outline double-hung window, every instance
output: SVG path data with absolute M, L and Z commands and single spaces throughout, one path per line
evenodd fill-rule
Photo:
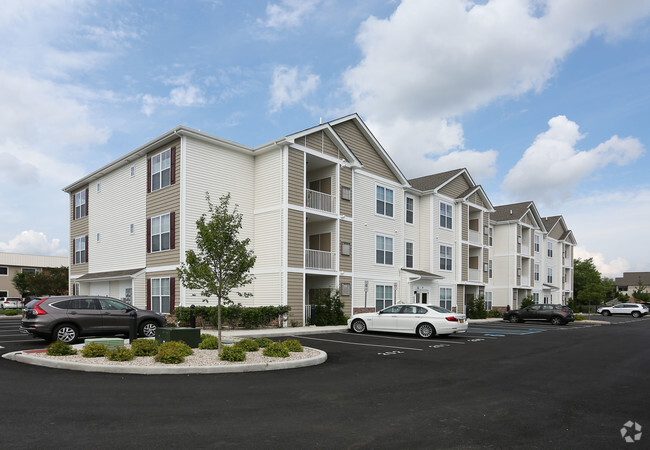
M 393 286 L 389 285 L 375 285 L 375 292 L 376 312 L 390 306 L 393 304 Z
M 74 264 L 82 264 L 86 263 L 86 237 L 81 237 L 79 238 L 75 238 L 74 247 L 75 247 L 74 256 Z
M 440 245 L 440 269 L 443 270 L 451 271 L 453 266 L 452 263 L 452 247 L 445 245 Z
M 539 281 L 540 279 L 540 265 L 536 263 L 535 265 L 534 263 L 534 279 L 535 281 Z
M 489 312 L 492 308 L 492 292 L 488 291 L 487 290 L 484 294 L 485 309 Z
M 170 313 L 170 301 L 171 297 L 170 284 L 170 278 L 153 278 L 151 281 L 151 310 L 155 312 L 164 313 Z
M 489 246 L 493 246 L 493 231 L 494 231 L 493 227 L 489 227 L 488 232 L 488 244 Z
M 414 243 L 410 241 L 406 241 L 405 244 L 405 264 L 407 268 L 413 268 L 414 266 Z
M 553 272 L 552 268 L 548 268 L 547 271 L 547 281 L 548 283 L 552 283 L 553 281 Z
M 539 235 L 535 235 L 534 238 L 534 251 L 537 253 L 539 253 L 540 249 L 540 237 Z
M 83 190 L 75 194 L 74 203 L 75 210 L 74 215 L 75 220 L 85 217 L 87 215 L 86 210 L 86 190 Z
M 4 276 L 8 276 L 8 267 L 4 266 L 2 267 L 0 267 L 0 275 Z
M 170 248 L 170 214 L 163 215 L 151 218 L 151 252 L 157 252 L 171 249 Z
M 376 214 L 383 215 L 389 217 L 393 217 L 394 192 L 391 189 L 385 188 L 381 186 L 377 186 L 376 193 Z
M 384 265 L 393 265 L 393 238 L 388 236 L 376 235 L 376 263 Z
M 553 244 L 552 242 L 548 242 L 547 245 L 547 256 L 549 257 L 553 257 Z
M 156 155 L 151 158 L 151 190 L 152 192 L 168 186 L 171 184 L 171 149 L 168 149 L 159 154 Z
M 414 222 L 414 199 L 410 197 L 406 197 L 406 223 L 411 224 L 415 223 Z
M 451 204 L 443 203 L 445 202 L 440 202 L 440 227 L 448 229 L 452 229 L 453 207 Z
M 441 288 L 440 289 L 440 307 L 444 308 L 450 311 L 452 310 L 452 288 L 443 287 Z

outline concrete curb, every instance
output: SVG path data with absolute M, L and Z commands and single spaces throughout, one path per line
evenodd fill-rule
M 190 366 L 180 367 L 176 366 L 162 367 L 122 366 L 110 366 L 52 360 L 29 355 L 22 351 L 7 353 L 1 356 L 6 359 L 18 362 L 51 368 L 89 372 L 96 372 L 124 374 L 160 375 L 171 374 L 207 374 L 253 372 L 290 369 L 313 366 L 326 362 L 327 354 L 321 350 L 309 348 L 319 353 L 315 357 L 292 361 L 284 361 L 250 364 L 238 364 L 219 366 Z

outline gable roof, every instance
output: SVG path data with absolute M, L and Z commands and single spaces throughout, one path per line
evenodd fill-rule
M 472 194 L 476 193 L 480 196 L 483 201 L 489 212 L 494 212 L 494 207 L 488 197 L 481 185 L 477 185 L 470 188 L 465 191 L 459 198 L 461 198 L 466 201 Z
M 618 286 L 638 286 L 639 278 L 645 286 L 650 287 L 650 272 L 624 272 L 623 276 L 615 278 L 615 284 Z
M 499 222 L 521 221 L 523 218 L 534 205 L 533 201 L 528 201 L 519 203 L 495 206 L 495 212 L 491 216 L 491 220 Z M 537 219 L 541 225 L 541 220 L 538 216 Z
M 421 191 L 436 191 L 464 172 L 466 173 L 473 186 L 474 184 L 466 169 L 461 168 L 448 171 L 408 180 L 409 184 L 414 188 Z

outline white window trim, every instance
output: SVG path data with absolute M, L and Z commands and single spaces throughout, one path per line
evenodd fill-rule
M 405 267 L 408 268 L 415 268 L 415 245 L 414 241 L 410 240 L 406 240 L 405 243 L 404 249 L 404 253 L 405 261 L 404 259 Z M 412 254 L 410 255 L 412 259 L 412 265 L 408 266 L 407 258 L 408 256 L 407 249 L 408 247 L 408 243 L 412 245 Z
M 405 210 L 405 223 L 408 225 L 415 225 L 415 198 L 412 196 L 409 195 L 405 196 L 405 202 L 404 206 Z M 412 209 L 410 210 L 412 214 L 412 222 L 408 222 L 408 201 L 411 200 L 412 204 Z
M 2 268 L 6 269 L 6 273 L 0 273 L 0 276 L 9 276 L 9 267 L 7 266 L 0 266 L 0 268 Z
M 87 202 L 86 195 L 86 189 L 78 192 L 74 194 L 75 198 L 74 205 L 75 208 L 74 213 L 75 220 L 83 218 L 87 216 L 87 210 L 85 206 Z M 81 203 L 81 197 L 83 194 L 83 203 Z M 77 215 L 77 210 L 79 207 L 79 215 Z
M 85 264 L 86 260 L 85 255 L 87 250 L 86 247 L 86 236 L 81 236 L 83 237 L 79 237 L 75 238 L 75 247 L 74 260 L 74 264 Z M 83 250 L 79 250 L 80 246 L 80 243 L 84 244 L 83 245 Z M 78 262 L 77 257 L 78 253 L 80 255 L 80 259 Z
M 454 213 L 454 206 L 452 203 L 448 203 L 444 201 L 440 201 L 439 203 L 438 214 L 438 227 L 445 230 L 453 230 L 454 228 L 454 221 L 453 217 Z M 445 226 L 442 226 L 440 222 L 441 222 L 442 212 L 442 206 L 444 205 L 451 208 L 450 216 L 444 215 L 445 219 L 450 218 L 451 220 L 451 227 L 447 227 L 445 222 Z M 447 222 L 447 220 L 444 221 Z
M 443 308 L 449 309 L 451 311 L 453 307 L 454 302 L 453 293 L 453 287 L 441 286 L 439 289 L 439 306 Z M 448 299 L 446 298 L 443 300 L 443 294 L 442 296 L 443 291 L 447 291 L 448 290 L 450 294 L 450 295 Z M 445 306 L 442 305 L 443 301 L 450 301 L 449 302 L 449 308 L 447 308 L 445 304 Z
M 375 300 L 375 308 L 377 312 L 377 305 L 378 298 L 377 293 L 377 287 L 383 287 L 384 289 L 384 295 L 386 291 L 386 288 L 390 288 L 391 296 L 390 300 L 391 304 L 390 305 L 386 305 L 386 298 L 385 294 L 382 299 L 384 307 L 378 309 L 380 310 L 393 305 L 395 304 L 395 297 L 394 286 L 390 284 L 376 284 L 375 287 L 375 292 L 374 296 Z
M 390 267 L 394 266 L 395 258 L 395 240 L 393 236 L 382 234 L 377 233 L 375 236 L 375 253 L 374 260 L 376 265 Z M 385 255 L 386 253 L 385 245 L 386 239 L 390 239 L 392 243 L 391 258 L 392 262 L 390 264 L 377 262 L 377 251 L 379 250 L 377 247 L 377 237 L 381 237 L 384 238 L 384 262 L 386 259 Z
M 171 227 L 173 226 L 171 223 L 171 213 L 168 213 L 157 216 L 151 217 L 151 229 L 150 238 L 151 242 L 150 245 L 151 253 L 158 253 L 167 251 L 171 250 Z M 169 230 L 165 232 L 162 231 L 162 220 L 164 216 L 169 216 Z M 160 219 L 161 232 L 154 234 L 154 219 Z M 165 233 L 169 235 L 168 244 L 169 248 L 162 248 L 162 237 Z M 160 236 L 159 245 L 159 249 L 154 251 L 154 236 Z
M 375 186 L 375 194 L 374 211 L 376 216 L 394 219 L 395 215 L 395 191 L 393 188 L 389 188 L 383 185 L 377 184 Z M 384 189 L 384 213 L 382 214 L 377 212 L 377 201 L 380 201 L 377 197 L 377 188 L 380 188 Z M 392 193 L 393 201 L 389 203 L 386 200 L 386 191 L 390 190 Z M 392 204 L 392 215 L 386 215 L 386 204 Z
M 172 165 L 171 156 L 171 147 L 151 157 L 151 193 L 165 188 L 171 186 L 171 171 Z M 162 186 L 162 175 L 165 170 L 169 170 L 169 184 Z M 163 160 L 163 155 L 169 151 L 169 167 L 165 168 L 162 168 Z M 160 170 L 154 171 L 154 158 L 160 158 Z M 157 188 L 154 184 L 154 177 L 156 174 L 160 174 L 159 179 L 159 185 Z
M 171 286 L 170 277 L 160 277 L 158 278 L 151 278 L 151 296 L 150 300 L 151 304 L 151 310 L 167 314 L 171 311 L 168 310 L 166 311 L 162 311 L 162 301 L 164 297 L 169 297 L 169 302 L 171 310 Z M 169 295 L 162 295 L 162 280 L 167 280 L 169 284 Z M 155 296 L 154 291 L 154 281 L 158 281 L 159 283 L 160 294 Z M 157 310 L 155 307 L 154 298 L 158 298 L 158 304 L 159 308 Z
M 439 252 L 438 265 L 439 270 L 441 270 L 447 272 L 453 272 L 454 266 L 454 250 L 453 246 L 448 244 L 442 243 L 440 243 L 438 248 Z M 445 246 L 451 249 L 451 257 L 449 258 L 451 261 L 451 269 L 444 269 L 440 268 L 440 264 L 442 259 L 442 251 L 441 247 Z

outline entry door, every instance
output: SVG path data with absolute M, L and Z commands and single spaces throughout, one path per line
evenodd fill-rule
M 422 304 L 427 304 L 428 302 L 428 291 L 425 291 L 420 293 L 420 299 Z

